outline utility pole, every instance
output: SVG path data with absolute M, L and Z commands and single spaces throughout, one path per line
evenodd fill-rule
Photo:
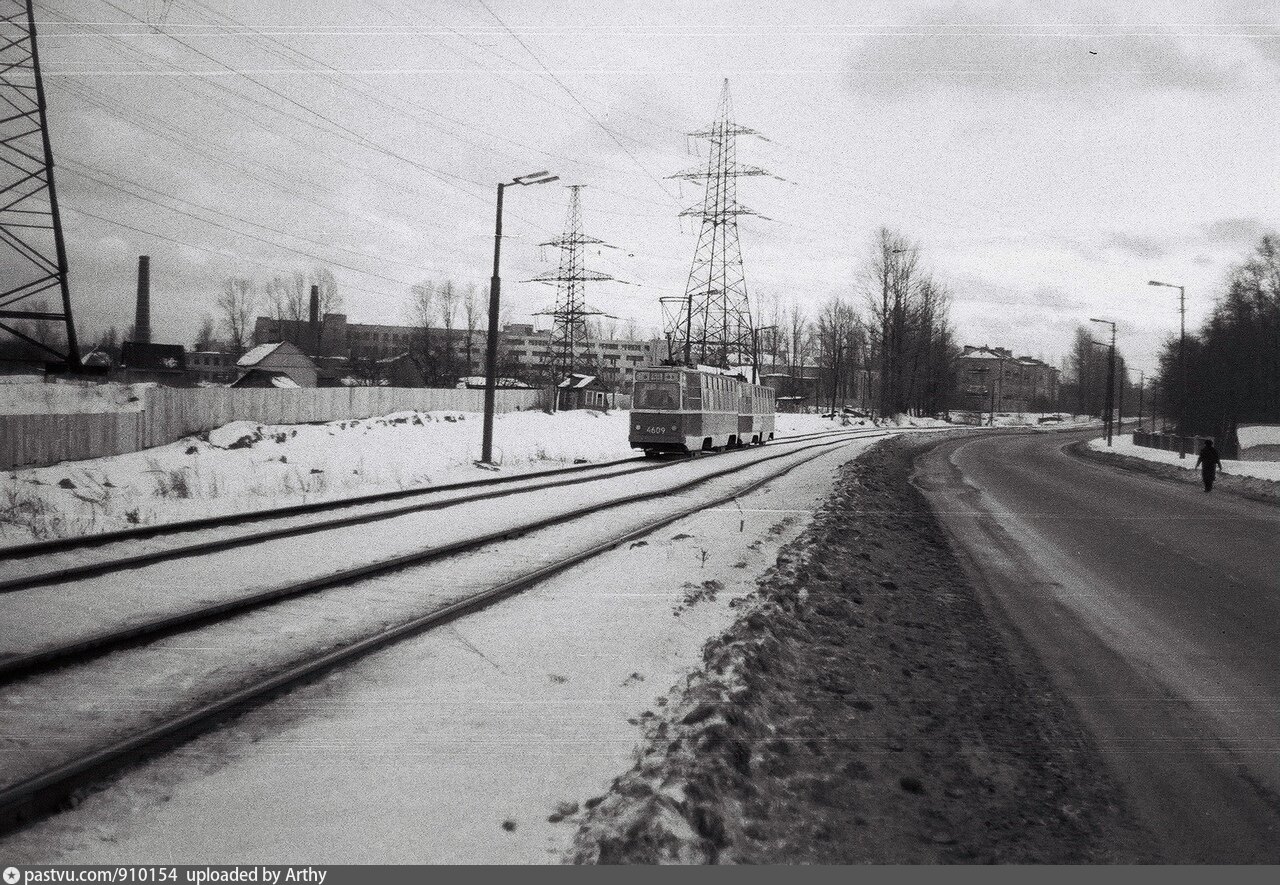
M 1117 391 L 1118 402 L 1117 407 L 1117 414 L 1120 431 L 1123 434 L 1123 409 L 1125 388 L 1127 381 L 1127 366 L 1119 374 L 1117 381 L 1118 386 Z
M 734 122 L 727 78 L 723 84 L 716 121 L 708 128 L 688 135 L 710 141 L 707 166 L 669 176 L 673 179 L 706 182 L 703 204 L 685 210 L 679 215 L 702 219 L 699 238 L 683 298 L 660 298 L 666 327 L 681 350 L 684 365 L 693 366 L 695 362 L 728 368 L 731 358 L 747 359 L 752 343 L 752 323 L 738 232 L 738 216 L 757 214 L 737 201 L 736 182 L 739 177 L 768 175 L 764 169 L 736 162 L 736 137 L 759 133 Z
M 1187 455 L 1185 442 L 1188 420 L 1189 388 L 1186 355 L 1186 322 L 1185 287 L 1181 285 L 1171 284 L 1153 280 L 1149 280 L 1148 285 L 1179 289 L 1180 330 L 1179 347 L 1179 364 L 1182 392 L 1179 413 L 1179 457 L 1185 459 Z
M 1144 398 L 1145 386 L 1145 376 L 1143 370 L 1139 370 L 1140 379 L 1138 393 L 1138 403 L 1137 428 L 1140 433 L 1144 430 L 1143 419 Z
M 1111 330 L 1111 337 L 1109 347 L 1107 382 L 1105 398 L 1105 420 L 1106 438 L 1108 447 L 1112 446 L 1114 417 L 1113 408 L 1114 402 L 1116 348 L 1116 323 L 1110 320 L 1090 318 L 1090 322 L 1109 325 Z
M 492 453 L 493 424 L 496 396 L 496 371 L 500 301 L 500 250 L 501 246 L 504 190 L 507 186 L 518 185 L 523 186 L 548 183 L 557 180 L 559 176 L 550 176 L 548 172 L 544 171 L 516 178 L 509 182 L 502 182 L 497 185 L 497 194 L 493 269 L 489 297 L 488 335 L 486 343 L 486 374 L 481 458 L 480 464 L 493 464 Z
M 67 256 L 54 177 L 54 163 L 47 118 L 47 106 L 39 59 L 33 0 L 0 0 L 0 66 L 5 76 L 0 79 L 0 98 L 7 107 L 0 117 L 0 245 L 6 272 L 0 296 L 0 329 L 51 356 L 59 367 L 79 372 L 81 363 L 69 292 Z M 2 321 L 58 322 L 64 326 L 66 345 L 64 352 Z M 27 300 L 56 289 L 61 299 L 61 312 L 49 311 Z

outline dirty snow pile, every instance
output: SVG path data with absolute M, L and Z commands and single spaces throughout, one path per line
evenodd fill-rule
M 479 414 L 451 412 L 403 412 L 375 418 L 306 425 L 264 425 L 237 421 L 204 435 L 134 453 L 8 472 L 0 476 L 0 544 L 112 530 L 138 524 L 185 519 L 491 476 L 472 463 L 479 457 L 483 423 Z M 550 415 L 538 411 L 497 414 L 494 429 L 494 456 L 504 471 L 548 469 L 580 462 L 612 460 L 633 454 L 627 443 L 627 412 L 576 411 Z
M 0 414 L 13 415 L 29 415 L 90 413 L 139 412 L 144 409 L 143 389 L 156 386 L 151 383 L 130 384 L 110 383 L 53 383 L 24 381 L 17 383 L 0 383 Z
M 1131 457 L 1182 468 L 1189 471 L 1194 470 L 1196 453 L 1191 451 L 1185 459 L 1180 458 L 1178 451 L 1167 451 L 1135 445 L 1131 435 L 1118 435 L 1113 438 L 1113 446 L 1107 447 L 1104 437 L 1089 441 L 1089 449 Z M 1280 462 L 1231 460 L 1223 459 L 1222 470 L 1224 474 L 1280 482 Z

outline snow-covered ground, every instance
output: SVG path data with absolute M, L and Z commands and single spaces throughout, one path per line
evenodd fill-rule
M 5 838 L 0 853 L 13 862 L 113 862 L 145 856 L 171 863 L 204 863 L 234 855 L 266 863 L 304 857 L 313 862 L 555 862 L 571 844 L 580 809 L 630 766 L 644 736 L 644 724 L 700 661 L 703 644 L 731 624 L 740 601 L 827 494 L 836 467 L 874 442 L 870 439 L 835 450 L 730 505 L 703 511 L 546 581 L 526 593 L 358 662 L 131 772 L 73 809 Z M 379 579 L 369 591 L 382 594 L 379 605 L 353 605 L 350 593 L 336 595 L 332 615 L 368 610 L 371 616 L 429 588 L 420 568 Z M 615 513 L 591 517 L 587 536 L 620 530 Z M 516 567 L 515 556 L 476 556 L 476 568 Z M 512 542 L 554 550 L 572 538 L 530 538 Z M 457 569 L 440 586 L 457 592 Z M 313 610 L 322 599 L 309 598 L 298 610 Z M 283 628 L 274 642 L 292 640 Z
M 0 414 L 19 415 L 62 414 L 87 414 L 142 411 L 144 403 L 141 391 L 155 384 L 83 383 L 51 383 L 24 380 L 15 382 L 0 382 Z
M 1238 438 L 1242 449 L 1261 445 L 1280 445 L 1280 425 L 1257 425 L 1253 426 L 1238 427 Z
M 487 477 L 493 474 L 474 465 L 480 453 L 482 423 L 480 414 L 455 412 L 405 412 L 375 418 L 306 425 L 262 425 L 238 421 L 206 434 L 134 453 L 8 472 L 0 476 L 0 547 L 38 539 L 97 533 L 135 525 L 173 521 Z M 573 411 L 556 414 L 532 411 L 497 414 L 494 427 L 495 456 L 506 473 L 555 468 L 575 463 L 613 460 L 635 454 L 627 442 L 628 412 Z M 814 415 L 778 415 L 777 431 L 780 435 L 829 430 L 836 424 Z
M 1195 469 L 1195 452 L 1189 453 L 1187 458 L 1181 459 L 1178 452 L 1173 452 L 1135 445 L 1130 434 L 1124 434 L 1113 437 L 1113 446 L 1108 447 L 1104 438 L 1089 441 L 1089 447 L 1094 450 L 1113 453 L 1182 468 L 1191 471 Z M 1222 463 L 1222 473 L 1280 482 L 1280 462 L 1231 460 L 1224 459 Z

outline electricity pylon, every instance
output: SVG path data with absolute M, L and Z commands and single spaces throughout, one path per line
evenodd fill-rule
M 81 367 L 69 293 L 66 252 L 54 180 L 53 160 L 37 46 L 33 0 L 0 0 L 0 129 L 0 245 L 0 274 L 0 328 L 76 371 Z M 61 322 L 65 327 L 66 353 L 6 321 Z M 61 296 L 61 312 L 49 311 L 32 299 L 55 288 Z
M 671 350 L 669 361 L 692 366 L 696 363 L 724 368 L 750 360 L 753 352 L 752 320 L 738 235 L 738 216 L 758 214 L 737 202 L 736 183 L 737 177 L 769 175 L 763 168 L 738 164 L 736 157 L 736 137 L 759 134 L 733 122 L 728 80 L 724 79 L 716 121 L 708 128 L 688 135 L 708 140 L 710 147 L 706 167 L 679 173 L 669 178 L 706 182 L 703 203 L 679 214 L 702 219 L 699 237 L 684 297 L 663 297 L 664 323 Z
M 586 319 L 591 316 L 607 316 L 602 312 L 592 308 L 585 301 L 585 283 L 590 282 L 614 281 L 612 276 L 584 268 L 584 254 L 588 246 L 613 248 L 601 240 L 584 234 L 582 221 L 580 192 L 584 185 L 571 185 L 569 206 L 564 232 L 560 238 L 539 245 L 556 246 L 561 250 L 557 271 L 536 276 L 531 280 L 555 285 L 557 289 L 555 307 L 549 313 L 554 319 L 551 340 L 552 353 L 550 366 L 553 381 L 557 381 L 593 362 Z

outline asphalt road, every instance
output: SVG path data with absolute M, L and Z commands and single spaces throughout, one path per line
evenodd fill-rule
M 1132 473 L 1074 456 L 1063 449 L 1081 435 L 1037 434 L 966 438 L 944 442 L 919 458 L 915 482 L 929 498 L 1016 653 L 1037 657 L 1080 715 L 1160 857 L 1172 861 L 1280 863 L 1280 508 Z

